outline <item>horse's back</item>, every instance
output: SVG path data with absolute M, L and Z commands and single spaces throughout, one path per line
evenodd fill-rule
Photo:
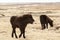
M 48 16 L 44 15 L 41 15 L 40 17 L 40 21 L 42 24 L 46 23 L 50 23 L 54 20 L 51 20 Z
M 47 22 L 46 19 L 47 16 L 45 15 L 41 15 L 40 17 L 40 21 L 42 24 Z

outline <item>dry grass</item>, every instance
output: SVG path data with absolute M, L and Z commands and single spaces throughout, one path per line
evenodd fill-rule
M 34 5 L 34 6 L 32 6 L 30 5 L 29 7 L 27 4 L 26 6 L 19 6 L 19 5 L 18 6 L 0 6 L 0 40 L 60 40 L 60 29 L 56 30 L 56 27 L 59 27 L 60 26 L 60 11 L 57 6 L 52 6 L 50 5 L 50 6 L 45 6 L 44 5 L 43 6 L 41 5 L 41 6 L 36 5 L 36 6 Z M 28 14 L 30 11 L 33 16 L 33 17 L 35 21 L 33 24 L 28 24 L 26 29 L 26 39 L 23 38 L 22 36 L 21 38 L 18 38 L 19 39 L 13 38 L 11 37 L 12 28 L 11 29 L 10 18 L 11 16 L 16 15 L 16 16 L 21 16 L 25 14 Z M 44 30 L 41 30 L 41 25 L 40 25 L 39 16 L 44 14 L 48 16 L 54 21 L 54 27 L 52 28 L 49 26 L 49 28 Z M 19 29 L 17 28 L 16 32 L 17 31 L 17 35 L 19 35 L 20 33 Z M 2 14 L 4 14 L 2 15 Z M 3 15 L 5 15 L 3 16 Z M 55 10 L 54 9 L 55 9 Z

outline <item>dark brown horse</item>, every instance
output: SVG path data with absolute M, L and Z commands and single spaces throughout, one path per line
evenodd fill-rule
M 31 23 L 29 24 L 33 24 L 34 20 L 32 16 L 33 15 L 28 14 L 18 17 L 16 16 L 12 16 L 10 20 L 12 27 L 13 31 L 12 29 L 12 38 L 14 33 L 15 35 L 15 37 L 18 38 L 16 34 L 16 33 L 15 29 L 18 28 L 20 29 L 21 33 L 19 36 L 19 39 L 23 34 L 23 38 L 25 38 L 25 29 L 27 25 L 27 24 Z
M 48 29 L 48 25 L 49 23 L 52 28 L 53 26 L 53 20 L 51 20 L 48 16 L 44 15 L 41 15 L 40 17 L 41 27 L 42 25 L 42 30 L 46 28 L 47 27 Z

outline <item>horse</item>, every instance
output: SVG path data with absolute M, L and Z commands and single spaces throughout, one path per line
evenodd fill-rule
M 46 15 L 41 15 L 40 17 L 40 21 L 42 28 L 42 30 L 46 28 L 48 29 L 48 23 L 52 28 L 53 26 L 53 20 L 52 20 Z
M 15 35 L 15 37 L 18 38 L 16 34 L 16 28 L 20 28 L 18 29 L 22 32 L 21 33 L 19 36 L 19 39 L 22 35 L 23 33 L 23 38 L 27 38 L 25 36 L 25 31 L 27 24 L 33 24 L 34 20 L 31 14 L 26 14 L 22 16 L 17 17 L 19 16 L 13 16 L 10 18 L 10 22 L 12 26 L 13 31 L 12 29 L 12 36 L 11 34 L 12 38 L 14 33 Z

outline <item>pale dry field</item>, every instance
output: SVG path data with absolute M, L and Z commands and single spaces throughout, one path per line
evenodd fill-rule
M 60 27 L 60 9 L 58 8 L 59 6 L 60 5 L 56 6 L 55 5 L 53 6 L 50 5 L 51 7 L 45 5 L 45 8 L 43 4 L 43 6 L 41 5 L 42 6 L 36 5 L 29 5 L 31 6 L 27 5 L 9 5 L 11 6 L 6 5 L 4 6 L 0 5 L 0 40 L 60 40 L 60 29 L 57 30 L 56 27 Z M 25 39 L 22 37 L 17 39 L 14 37 L 13 39 L 11 36 L 12 28 L 10 22 L 10 17 L 14 15 L 17 16 L 21 16 L 25 14 L 28 14 L 30 11 L 31 13 L 32 14 L 35 21 L 33 24 L 28 24 L 26 28 L 26 38 Z M 51 28 L 50 25 L 48 29 L 42 30 L 41 29 L 40 21 L 38 20 L 40 20 L 39 17 L 41 15 L 43 15 L 44 14 L 50 17 L 54 22 L 54 27 Z M 16 30 L 17 32 L 18 37 L 20 33 L 20 32 L 18 28 Z M 38 8 L 38 6 L 39 6 L 39 7 Z M 41 8 L 40 9 L 40 7 L 41 7 Z M 6 16 L 3 16 L 4 15 Z

